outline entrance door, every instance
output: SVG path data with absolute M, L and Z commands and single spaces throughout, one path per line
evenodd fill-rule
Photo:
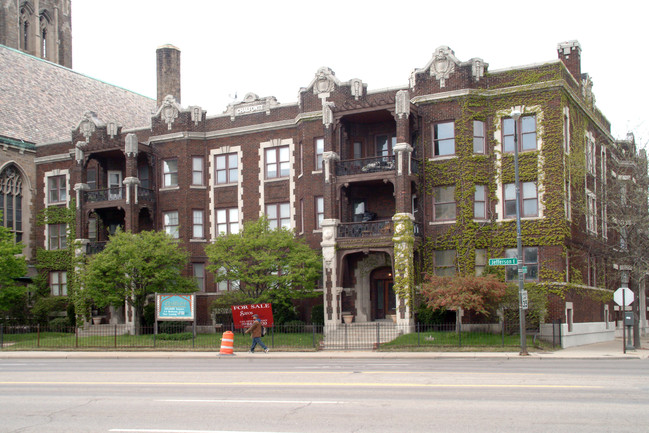
M 122 175 L 121 171 L 108 171 L 108 180 L 109 196 L 109 200 L 117 200 L 122 199 Z
M 384 319 L 389 316 L 387 315 L 396 314 L 396 299 L 393 287 L 393 282 L 391 270 L 390 268 L 381 268 L 373 272 L 371 276 L 371 292 L 370 294 L 372 306 L 372 316 L 374 320 Z

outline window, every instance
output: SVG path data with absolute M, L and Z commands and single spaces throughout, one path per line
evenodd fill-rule
M 487 219 L 487 189 L 485 185 L 475 185 L 474 200 L 474 219 Z
M 267 218 L 268 218 L 271 230 L 276 229 L 280 227 L 283 228 L 290 229 L 290 207 L 289 203 L 280 203 L 276 204 L 267 204 L 265 209 Z
M 536 182 L 521 182 L 521 217 L 533 217 L 538 215 L 538 198 Z M 516 189 L 514 183 L 504 185 L 505 204 L 504 202 L 505 218 L 512 218 L 516 217 Z
M 482 275 L 487 264 L 487 249 L 475 249 L 475 275 L 480 276 Z
M 280 147 L 273 147 L 265 150 L 266 166 L 266 179 L 271 179 L 275 178 L 288 177 L 290 173 L 289 148 L 288 146 L 282 146 Z
M 596 150 L 595 141 L 591 133 L 587 133 L 586 141 L 587 139 L 586 148 L 586 166 L 588 173 L 595 174 L 596 170 Z
M 485 126 L 485 122 L 476 120 L 473 120 L 473 152 L 477 154 L 482 154 L 486 153 L 486 147 Z
M 178 163 L 177 159 L 171 159 L 163 161 L 163 187 L 171 187 L 178 186 Z
M 596 195 L 590 192 L 588 190 L 586 194 L 587 198 L 587 205 L 586 224 L 587 230 L 593 233 L 597 233 L 597 223 L 596 219 L 597 209 Z
M 94 190 L 97 189 L 97 168 L 95 167 L 91 167 L 93 168 L 88 168 L 86 174 L 87 174 L 86 181 L 87 184 L 90 190 Z
M 203 210 L 193 210 L 193 220 L 192 237 L 195 239 L 204 239 L 204 214 Z
M 321 197 L 315 197 L 315 201 L 316 221 L 316 227 L 319 229 L 323 228 L 322 227 L 322 223 L 324 219 L 324 198 L 320 196 Z
M 97 219 L 93 217 L 88 219 L 88 239 L 91 241 L 97 241 Z
M 520 266 L 525 266 L 527 269 L 524 279 L 528 281 L 538 281 L 538 247 L 523 247 L 523 263 L 518 262 Z M 511 266 L 506 266 L 506 281 L 518 281 L 517 270 L 516 264 Z M 505 249 L 505 258 L 518 258 L 517 248 Z
M 55 271 L 50 273 L 50 287 L 52 296 L 67 296 L 67 272 L 63 271 Z
M 67 228 L 66 224 L 48 224 L 48 250 L 54 250 L 63 249 L 67 248 Z
M 438 221 L 449 220 L 455 220 L 456 216 L 455 190 L 455 186 L 443 186 L 434 188 L 434 220 Z
M 442 276 L 451 276 L 455 275 L 455 264 L 456 250 L 442 250 L 440 251 L 435 251 L 435 275 Z
M 238 280 L 224 280 L 217 283 L 217 291 L 221 292 L 238 290 L 240 285 Z M 217 278 L 218 277 L 225 274 L 226 272 L 225 268 L 220 268 L 217 274 Z
M 192 263 L 193 276 L 195 281 L 197 285 L 199 291 L 204 292 L 205 290 L 205 265 L 202 263 Z
M 138 167 L 138 177 L 140 181 L 140 186 L 143 188 L 149 189 L 151 188 L 149 172 L 149 166 L 147 165 L 142 165 Z
M 16 243 L 22 241 L 22 177 L 19 171 L 13 166 L 9 164 L 0 175 L 0 225 L 5 227 L 14 233 Z
M 179 238 L 179 226 L 178 211 L 173 211 L 169 212 L 163 212 L 163 219 L 164 229 L 165 233 L 169 234 L 173 238 Z
M 393 148 L 396 143 L 396 136 L 380 135 L 376 137 L 376 149 L 375 155 L 384 157 L 385 156 L 391 156 Z
M 436 157 L 440 156 L 455 155 L 454 126 L 454 122 L 447 122 L 445 123 L 440 123 L 433 126 L 433 155 Z
M 238 155 L 235 153 L 225 154 L 215 156 L 215 163 L 216 171 L 215 175 L 216 179 L 216 184 L 230 184 L 238 182 Z
M 238 208 L 229 208 L 225 209 L 217 209 L 216 214 L 216 229 L 217 235 L 226 234 L 235 234 L 239 233 L 239 213 Z
M 48 203 L 64 203 L 67 201 L 66 178 L 64 174 L 59 176 L 52 176 L 47 178 L 48 186 Z
M 192 185 L 204 185 L 203 166 L 203 157 L 192 157 Z
M 304 222 L 304 199 L 300 199 L 300 233 L 304 233 L 305 229 Z
M 521 116 L 516 124 L 512 118 L 503 118 L 503 136 L 504 152 L 514 152 L 514 137 L 515 131 L 518 135 L 517 138 L 519 151 L 537 150 L 536 123 L 536 118 L 535 114 L 530 116 Z
M 323 165 L 324 143 L 324 138 L 316 138 L 315 141 L 315 171 L 319 171 L 323 169 Z

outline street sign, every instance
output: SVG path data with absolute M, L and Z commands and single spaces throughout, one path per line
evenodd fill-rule
M 518 269 L 518 273 L 522 274 L 526 274 L 527 272 L 527 267 L 525 266 L 523 266 Z
M 489 266 L 500 266 L 513 265 L 517 265 L 518 263 L 518 259 L 516 258 L 495 258 L 493 259 L 489 259 Z
M 627 288 L 618 288 L 614 293 L 614 300 L 617 305 L 624 307 L 629 306 L 634 300 L 634 292 Z
M 521 291 L 521 300 L 522 308 L 525 310 L 529 309 L 528 308 L 528 293 L 526 290 L 522 290 L 524 291 Z

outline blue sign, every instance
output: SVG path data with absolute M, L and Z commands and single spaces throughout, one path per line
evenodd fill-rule
M 156 294 L 156 320 L 195 320 L 195 295 L 191 294 Z

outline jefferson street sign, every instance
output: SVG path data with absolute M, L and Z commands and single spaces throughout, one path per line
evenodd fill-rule
M 513 265 L 517 265 L 518 263 L 518 259 L 516 258 L 496 258 L 494 259 L 489 259 L 489 266 L 498 266 Z

